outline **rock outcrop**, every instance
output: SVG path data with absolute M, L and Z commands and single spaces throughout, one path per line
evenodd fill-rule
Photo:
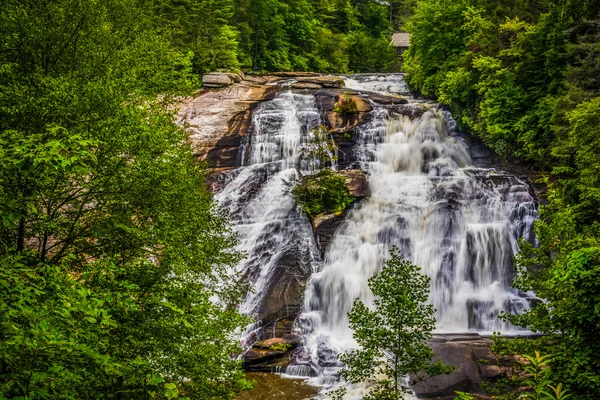
M 475 333 L 459 334 L 436 335 L 428 342 L 436 355 L 435 360 L 441 360 L 447 364 L 457 366 L 452 374 L 429 377 L 417 383 L 414 388 L 417 397 L 421 399 L 442 400 L 453 400 L 456 396 L 456 391 L 468 392 L 476 399 L 491 399 L 483 389 L 487 386 L 493 386 L 502 376 L 512 376 L 515 372 L 514 368 L 515 358 L 506 356 L 501 357 L 491 352 L 492 341 Z M 511 390 L 521 390 L 518 388 L 507 388 Z
M 295 82 L 290 85 L 294 89 L 320 89 L 324 88 L 321 85 L 313 83 L 307 82 Z
M 262 372 L 278 372 L 289 365 L 295 348 L 301 343 L 298 337 L 292 338 L 275 338 L 269 339 L 255 343 L 244 355 L 244 368 L 249 371 Z
M 297 82 L 305 83 L 309 83 L 319 85 L 324 88 L 342 88 L 344 85 L 344 80 L 337 76 L 299 76 L 295 78 Z
M 331 89 L 329 90 L 322 90 L 314 92 L 316 102 L 322 116 L 322 119 L 328 129 L 334 133 L 343 133 L 351 131 L 362 125 L 370 121 L 370 112 L 372 108 L 367 98 L 353 91 Z M 351 102 L 354 106 L 353 112 L 339 112 L 335 111 L 336 105 L 341 99 Z
M 342 212 L 337 214 L 322 214 L 315 217 L 312 222 L 316 240 L 323 257 L 335 233 L 339 227 L 345 220 L 348 213 L 364 198 L 370 196 L 370 191 L 365 171 L 354 169 L 351 170 L 340 170 L 337 173 L 345 178 L 345 184 L 351 196 L 355 198 L 353 205 Z
M 204 90 L 196 97 L 186 99 L 178 115 L 178 123 L 184 127 L 189 135 L 189 139 L 195 150 L 195 154 L 199 159 L 207 161 L 209 167 L 224 170 L 240 166 L 242 162 L 239 149 L 251 126 L 251 111 L 255 104 L 273 97 L 277 93 L 278 87 L 263 85 L 248 81 L 243 81 L 239 83 L 233 83 L 229 86 L 216 89 Z M 231 80 L 225 73 L 219 75 Z
M 202 79 L 204 87 L 213 88 L 217 88 L 232 85 L 235 81 L 229 74 L 223 73 L 211 73 L 203 75 Z

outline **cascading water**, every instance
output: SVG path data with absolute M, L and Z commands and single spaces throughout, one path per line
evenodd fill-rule
M 340 366 L 335 355 L 355 346 L 346 316 L 356 297 L 370 304 L 373 299 L 366 281 L 381 269 L 392 246 L 396 246 L 431 278 L 431 301 L 437 310 L 437 328 L 440 332 L 491 331 L 512 332 L 515 328 L 498 320 L 497 315 L 501 310 L 518 311 L 528 307 L 528 301 L 509 285 L 515 273 L 512 263 L 519 236 L 533 241 L 532 226 L 536 216 L 536 205 L 527 185 L 513 176 L 490 169 L 473 167 L 466 145 L 454 133 L 455 124 L 450 115 L 433 104 L 416 101 L 398 108 L 373 105 L 370 121 L 358 129 L 354 150 L 358 166 L 367 172 L 371 195 L 353 208 L 335 233 L 322 260 L 309 220 L 300 212 L 286 186 L 298 173 L 298 168 L 308 170 L 310 166 L 300 160 L 301 149 L 321 121 L 314 95 L 293 94 L 288 88 L 272 100 L 261 103 L 253 114 L 253 132 L 246 146 L 244 166 L 233 172 L 229 182 L 216 198 L 232 215 L 240 242 L 239 247 L 247 256 L 239 267 L 253 289 L 239 309 L 259 319 L 270 307 L 263 301 L 272 294 L 274 282 L 285 278 L 285 264 L 293 260 L 295 271 L 311 277 L 306 285 L 303 309 L 296 328 L 303 341 L 286 373 L 305 376 L 318 375 L 318 384 L 333 384 Z M 353 76 L 346 79 L 347 88 L 388 94 L 408 94 L 402 75 L 386 76 Z M 260 322 L 245 331 L 250 345 L 253 333 L 261 328 Z
M 379 271 L 387 258 L 392 246 L 396 246 L 431 278 L 431 301 L 436 309 L 437 331 L 444 332 L 487 331 L 511 331 L 516 329 L 496 318 L 502 310 L 518 311 L 528 308 L 528 302 L 509 286 L 514 274 L 512 259 L 517 250 L 517 239 L 522 236 L 532 241 L 532 226 L 536 216 L 536 205 L 527 185 L 514 177 L 492 170 L 474 168 L 465 145 L 460 139 L 453 137 L 454 123 L 449 114 L 431 105 L 420 117 L 411 118 L 379 108 L 374 109 L 372 122 L 360 129 L 358 152 L 361 168 L 368 173 L 371 196 L 350 213 L 343 225 L 338 229 L 325 255 L 322 269 L 311 277 L 305 295 L 304 312 L 299 320 L 304 340 L 303 349 L 297 352 L 296 363 L 312 369 L 318 375 L 320 384 L 334 383 L 339 366 L 336 355 L 355 346 L 348 324 L 347 313 L 357 297 L 369 304 L 374 299 L 367 285 L 369 278 Z M 386 88 L 379 78 L 364 85 L 364 89 Z M 353 81 L 353 88 L 360 89 L 359 82 Z
M 284 257 L 290 253 L 310 272 L 320 257 L 314 239 L 309 221 L 299 212 L 293 199 L 286 189 L 285 182 L 294 178 L 301 145 L 306 139 L 309 130 L 319 125 L 320 119 L 313 96 L 296 94 L 286 91 L 277 96 L 274 100 L 262 103 L 253 115 L 253 132 L 249 146 L 251 151 L 247 155 L 247 165 L 237 170 L 235 176 L 216 197 L 222 206 L 229 211 L 235 221 L 234 228 L 240 242 L 238 249 L 248 255 L 239 267 L 246 280 L 253 289 L 240 307 L 240 312 L 256 317 L 261 302 L 269 288 L 275 272 Z

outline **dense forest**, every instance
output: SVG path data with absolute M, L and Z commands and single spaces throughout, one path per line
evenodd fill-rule
M 397 62 L 393 49 L 389 47 L 390 37 L 390 19 L 387 4 L 370 0 L 220 0 L 181 0 L 177 1 L 161 1 L 154 5 L 158 22 L 169 27 L 174 45 L 183 52 L 192 51 L 194 71 L 205 72 L 217 69 L 241 69 L 245 71 L 311 71 L 337 73 L 358 72 L 380 72 L 394 69 Z M 398 16 L 398 23 L 402 23 L 401 3 L 395 4 Z
M 230 399 L 251 386 L 233 355 L 241 351 L 235 331 L 250 321 L 235 310 L 246 289 L 232 271 L 243 255 L 232 250 L 236 242 L 227 218 L 206 188 L 207 167 L 195 159 L 184 132 L 172 122 L 177 98 L 199 89 L 201 73 L 220 69 L 260 74 L 269 71 L 382 72 L 399 70 L 401 63 L 389 45 L 391 32 L 401 29 L 413 34 L 402 65 L 411 88 L 451 108 L 461 129 L 478 137 L 504 159 L 524 162 L 547 175 L 549 205 L 543 207 L 536 228 L 538 246 L 523 243 L 516 264 L 520 271 L 515 286 L 547 300 L 521 315 L 503 316 L 517 324 L 547 335 L 534 340 L 497 341 L 497 351 L 527 354 L 538 348 L 551 355 L 551 382 L 565 384 L 575 399 L 600 399 L 600 56 L 600 2 L 593 0 L 412 0 L 396 1 L 356 0 L 3 0 L 0 9 L 0 384 L 0 399 Z
M 540 220 L 536 224 L 538 247 L 524 243 L 516 261 L 521 273 L 516 283 L 521 290 L 533 290 L 546 301 L 520 316 L 505 316 L 517 324 L 549 335 L 537 340 L 510 344 L 523 353 L 536 346 L 553 356 L 551 366 L 556 382 L 562 382 L 577 394 L 577 398 L 594 399 L 600 395 L 600 215 L 600 3 L 593 1 L 548 1 L 540 0 L 504 2 L 438 0 L 420 1 L 407 29 L 412 33 L 411 44 L 405 58 L 407 79 L 414 89 L 434 98 L 452 109 L 461 129 L 476 135 L 507 160 L 524 160 L 533 167 L 546 171 L 549 205 L 542 207 Z

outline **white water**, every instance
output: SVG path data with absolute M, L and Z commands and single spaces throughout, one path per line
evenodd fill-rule
M 298 262 L 297 268 L 304 268 L 310 274 L 320 256 L 314 240 L 310 223 L 298 210 L 293 199 L 287 192 L 284 182 L 293 179 L 296 175 L 300 148 L 309 130 L 319 125 L 320 120 L 313 96 L 293 94 L 287 90 L 271 101 L 262 103 L 253 115 L 253 127 L 247 165 L 239 169 L 236 175 L 216 197 L 220 204 L 230 212 L 234 219 L 234 229 L 240 241 L 238 249 L 248 255 L 239 266 L 240 271 L 252 288 L 240 308 L 241 312 L 257 318 L 260 309 L 269 308 L 260 304 L 270 289 L 274 274 L 278 272 L 284 259 L 295 258 Z M 247 334 L 261 325 L 249 327 Z
M 460 139 L 453 136 L 454 122 L 449 114 L 430 104 L 428 111 L 412 119 L 377 106 L 373 109 L 371 122 L 360 129 L 356 150 L 361 168 L 367 172 L 371 195 L 351 212 L 336 233 L 322 261 L 308 220 L 298 210 L 284 183 L 298 174 L 300 148 L 320 120 L 313 96 L 293 94 L 288 91 L 263 104 L 253 113 L 253 131 L 245 158 L 246 163 L 217 197 L 220 203 L 232 213 L 240 240 L 239 249 L 248 255 L 239 268 L 254 290 L 240 307 L 242 312 L 255 316 L 270 305 L 262 302 L 270 292 L 273 282 L 282 278 L 290 259 L 295 259 L 300 273 L 309 276 L 298 330 L 303 335 L 303 347 L 295 353 L 294 364 L 287 368 L 287 374 L 304 376 L 318 374 L 318 384 L 330 385 L 337 381 L 336 371 L 341 367 L 335 355 L 355 346 L 346 315 L 356 297 L 370 304 L 373 299 L 367 284 L 368 279 L 379 271 L 387 258 L 391 247 L 396 246 L 431 278 L 431 301 L 437 310 L 437 330 L 441 332 L 490 331 L 510 332 L 515 328 L 498 321 L 497 314 L 504 310 L 518 311 L 528 307 L 528 302 L 509 286 L 514 273 L 512 258 L 517 250 L 517 239 L 522 236 L 532 240 L 532 225 L 536 215 L 536 207 L 527 185 L 510 175 L 473 167 L 466 147 Z M 351 89 L 406 94 L 406 87 L 400 75 L 387 76 L 355 76 L 345 81 Z M 247 335 L 260 328 L 258 324 L 249 328 Z
M 437 332 L 495 331 L 510 332 L 516 329 L 496 318 L 502 310 L 520 311 L 528 307 L 528 302 L 509 286 L 515 272 L 511 260 L 517 249 L 517 239 L 522 236 L 532 238 L 531 228 L 536 216 L 536 207 L 527 185 L 512 176 L 473 167 L 465 145 L 459 139 L 452 137 L 454 122 L 449 115 L 433 106 L 418 119 L 390 114 L 381 108 L 373 112 L 374 120 L 360 131 L 360 150 L 362 168 L 368 172 L 372 195 L 353 211 L 336 233 L 325 256 L 323 268 L 311 277 L 305 295 L 305 306 L 300 322 L 304 336 L 304 347 L 296 362 L 309 364 L 319 376 L 318 382 L 325 385 L 334 382 L 340 365 L 335 356 L 356 346 L 349 328 L 347 314 L 357 297 L 369 305 L 374 298 L 367 285 L 369 278 L 378 272 L 386 260 L 392 246 L 396 246 L 431 278 L 431 301 L 436 309 Z M 375 83 L 367 82 L 367 89 L 372 90 Z M 360 89 L 359 83 L 353 82 L 353 88 Z M 378 87 L 387 87 L 378 81 Z

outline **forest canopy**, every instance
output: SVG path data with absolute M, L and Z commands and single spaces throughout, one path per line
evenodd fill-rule
M 600 399 L 600 112 L 600 3 L 596 0 L 391 0 L 2 0 L 0 18 L 0 399 L 231 399 L 250 386 L 235 356 L 241 349 L 235 331 L 250 322 L 235 310 L 246 290 L 232 271 L 243 255 L 233 250 L 237 243 L 229 221 L 206 188 L 207 167 L 193 156 L 184 131 L 173 123 L 177 100 L 199 89 L 201 73 L 222 70 L 262 73 L 272 71 L 309 71 L 336 73 L 397 71 L 401 63 L 390 43 L 391 32 L 407 30 L 413 36 L 402 67 L 411 88 L 451 109 L 460 129 L 475 135 L 505 160 L 520 161 L 544 173 L 550 190 L 536 226 L 537 244 L 521 243 L 515 287 L 546 299 L 522 315 L 505 315 L 512 323 L 546 334 L 536 341 L 513 341 L 521 355 L 535 347 L 549 353 L 553 381 L 565 384 L 576 399 Z M 346 204 L 346 193 L 335 202 Z M 343 189 L 339 179 L 330 186 Z
M 421 0 L 407 28 L 412 35 L 410 48 L 405 54 L 406 78 L 411 87 L 451 108 L 460 128 L 473 134 L 507 160 L 520 161 L 543 172 L 550 189 L 548 196 L 549 204 L 541 208 L 536 226 L 537 246 L 523 242 L 516 262 L 521 273 L 514 285 L 521 290 L 534 291 L 545 300 L 522 315 L 505 316 L 513 323 L 547 335 L 536 341 L 522 341 L 516 350 L 522 354 L 536 348 L 553 354 L 550 364 L 555 382 L 562 382 L 572 390 L 575 398 L 595 399 L 600 397 L 600 284 L 600 1 L 522 0 L 506 2 L 494 2 L 474 0 Z
M 397 65 L 394 49 L 389 46 L 391 34 L 389 3 L 372 0 L 160 0 L 153 6 L 159 21 L 170 28 L 174 43 L 181 51 L 192 51 L 194 69 L 200 73 L 220 69 L 241 69 L 245 71 L 311 71 L 335 73 L 362 72 L 381 72 L 393 70 Z M 399 2 L 393 2 L 399 12 L 406 9 Z

